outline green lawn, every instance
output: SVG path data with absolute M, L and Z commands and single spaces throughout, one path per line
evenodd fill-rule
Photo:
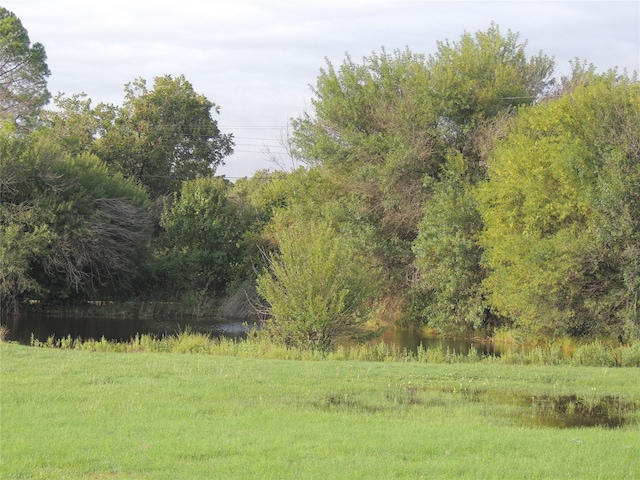
M 572 478 L 585 479 L 640 478 L 640 369 L 561 366 L 523 366 L 472 364 L 377 363 L 338 361 L 284 361 L 219 356 L 152 353 L 104 353 L 24 347 L 6 343 L 1 345 L 1 478 L 87 479 L 147 479 L 272 478 L 276 479 L 467 478 Z M 629 410 L 627 426 L 615 429 L 595 428 L 563 429 L 533 426 L 533 408 L 504 399 L 573 394 L 596 404 L 600 397 L 616 397 Z

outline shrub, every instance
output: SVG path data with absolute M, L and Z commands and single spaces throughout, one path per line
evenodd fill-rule
M 269 318 L 264 327 L 274 337 L 288 346 L 299 346 L 328 351 L 338 338 L 355 334 L 358 326 L 365 321 L 372 300 L 371 296 L 373 281 L 372 273 L 355 249 L 326 222 L 295 223 L 275 233 L 280 252 L 267 255 L 268 268 L 259 275 L 257 282 L 258 293 L 268 302 L 265 311 Z

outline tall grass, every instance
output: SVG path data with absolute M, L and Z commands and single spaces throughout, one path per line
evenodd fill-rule
M 9 328 L 5 325 L 0 325 L 0 342 L 5 342 L 9 336 L 9 332 L 10 334 Z
M 329 360 L 387 362 L 450 363 L 473 363 L 523 365 L 567 365 L 617 367 L 640 367 L 640 341 L 629 345 L 613 346 L 606 345 L 598 340 L 576 347 L 573 356 L 567 356 L 561 345 L 539 346 L 528 350 L 507 352 L 499 355 L 485 355 L 472 348 L 466 354 L 444 347 L 424 347 L 420 345 L 415 352 L 382 342 L 374 344 L 339 346 L 328 352 L 312 349 L 292 348 L 273 341 L 262 332 L 252 330 L 246 340 L 213 337 L 187 329 L 174 335 L 159 337 L 151 335 L 137 335 L 127 342 L 112 342 L 103 338 L 99 340 L 67 337 L 59 339 L 50 337 L 45 343 L 32 338 L 31 345 L 35 347 L 107 352 L 141 352 L 192 353 L 241 357 L 292 360 Z

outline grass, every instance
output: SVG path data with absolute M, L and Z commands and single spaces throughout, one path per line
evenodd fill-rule
M 188 328 L 178 334 L 160 337 L 149 335 L 137 335 L 128 342 L 112 342 L 105 340 L 62 338 L 50 337 L 45 343 L 32 338 L 31 345 L 36 347 L 70 349 L 103 352 L 202 353 L 217 355 L 290 360 L 344 360 L 437 363 L 479 363 L 525 365 L 564 365 L 618 367 L 640 367 L 640 341 L 630 344 L 621 345 L 605 344 L 598 340 L 578 345 L 572 345 L 570 356 L 562 342 L 523 350 L 505 350 L 498 356 L 481 354 L 473 348 L 465 355 L 445 347 L 426 348 L 420 345 L 415 352 L 382 342 L 368 344 L 340 346 L 329 352 L 307 349 L 288 348 L 279 343 L 272 342 L 266 333 L 253 330 L 245 342 L 227 338 L 214 338 L 203 333 L 194 332 Z
M 566 366 L 521 366 L 477 363 L 429 364 L 416 362 L 310 361 L 266 360 L 240 356 L 138 352 L 124 353 L 35 348 L 3 343 L 0 347 L 1 360 L 1 478 L 84 479 L 274 478 L 280 479 L 439 478 L 636 478 L 640 475 L 640 369 Z M 627 407 L 628 425 L 617 429 L 593 428 L 567 429 L 535 427 L 522 419 L 534 412 L 516 403 L 486 401 L 487 398 L 576 395 L 588 402 L 604 397 L 620 398 Z

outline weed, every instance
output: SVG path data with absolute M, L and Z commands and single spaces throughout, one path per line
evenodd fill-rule
M 9 336 L 10 331 L 9 328 L 5 325 L 0 325 L 0 343 L 3 342 L 5 342 Z
M 287 360 L 325 360 L 385 362 L 412 362 L 438 364 L 473 363 L 520 365 L 560 365 L 622 367 L 640 367 L 640 341 L 630 345 L 611 346 L 597 340 L 577 347 L 573 356 L 567 355 L 563 344 L 553 344 L 549 346 L 537 346 L 528 350 L 509 351 L 493 355 L 483 354 L 472 346 L 465 355 L 447 347 L 425 347 L 420 344 L 414 352 L 381 341 L 374 344 L 352 345 L 340 345 L 329 351 L 290 347 L 275 341 L 265 332 L 251 331 L 245 340 L 218 338 L 188 328 L 173 335 L 158 337 L 151 335 L 137 335 L 127 342 L 111 342 L 103 338 L 98 341 L 91 339 L 73 339 L 69 336 L 61 339 L 50 337 L 43 343 L 32 336 L 31 345 L 36 347 L 70 349 L 110 352 L 165 352 L 218 355 Z

